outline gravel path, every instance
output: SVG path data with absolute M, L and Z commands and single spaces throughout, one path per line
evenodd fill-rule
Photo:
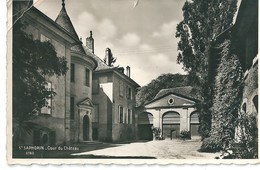
M 117 157 L 153 157 L 159 159 L 215 159 L 213 158 L 220 155 L 217 153 L 204 153 L 196 151 L 200 148 L 202 142 L 198 139 L 194 139 L 196 140 L 189 140 L 185 141 L 179 140 L 166 140 L 158 141 L 140 142 L 136 142 L 128 144 L 118 144 L 118 145 L 114 147 L 91 151 L 72 154 L 74 156 L 83 156 L 92 155 L 96 156 Z

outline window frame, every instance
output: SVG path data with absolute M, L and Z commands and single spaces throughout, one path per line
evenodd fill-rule
M 124 85 L 122 80 L 120 80 L 119 83 L 119 96 L 122 97 L 124 96 Z
M 70 98 L 70 120 L 75 120 L 75 98 L 76 97 L 72 96 Z
M 128 124 L 132 124 L 132 109 L 128 108 L 127 111 L 127 120 Z
M 99 123 L 99 104 L 93 104 L 94 106 L 94 111 L 92 117 L 92 122 L 95 123 Z M 95 121 L 95 117 L 96 115 L 96 119 Z M 96 111 L 96 109 L 97 109 L 97 110 Z
M 124 124 L 124 111 L 123 106 L 119 106 L 118 109 L 118 120 L 119 124 Z M 122 111 L 122 112 L 121 113 L 121 111 Z
M 100 89 L 99 84 L 99 79 L 93 79 L 92 82 L 92 94 L 99 94 L 99 87 Z
M 85 67 L 85 75 L 84 80 L 85 84 L 84 82 L 85 86 L 91 87 L 90 86 L 90 69 L 89 69 Z
M 127 99 L 132 100 L 132 95 L 133 97 L 132 92 L 132 88 L 128 86 L 127 89 Z
M 50 98 L 45 98 L 45 106 L 42 107 L 40 111 L 41 114 L 46 114 L 51 115 L 52 113 L 52 96 L 48 97 Z M 49 91 L 53 91 L 52 84 L 52 82 L 51 81 L 47 81 L 47 85 L 45 85 L 45 88 Z
M 75 64 L 73 63 L 71 63 L 70 68 L 70 82 L 73 82 L 74 84 L 75 80 L 75 74 L 76 76 L 75 71 Z

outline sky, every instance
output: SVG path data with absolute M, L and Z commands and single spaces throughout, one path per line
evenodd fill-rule
M 105 57 L 105 49 L 110 48 L 113 54 L 117 59 L 115 66 L 120 66 L 124 67 L 129 66 L 131 67 L 131 78 L 142 86 L 147 84 L 160 75 L 164 73 L 178 73 L 185 74 L 181 65 L 176 63 L 177 57 L 177 45 L 178 39 L 175 38 L 176 26 L 182 19 L 182 7 L 185 1 L 186 0 L 139 0 L 137 6 L 133 7 L 137 0 L 65 0 L 65 6 L 68 14 L 79 37 L 82 37 L 83 44 L 85 44 L 85 40 L 89 35 L 89 31 L 92 30 L 95 41 L 95 54 L 102 59 Z M 36 7 L 52 19 L 55 20 L 61 9 L 62 0 L 35 0 L 34 2 Z

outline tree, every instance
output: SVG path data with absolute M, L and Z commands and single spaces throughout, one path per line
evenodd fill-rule
M 212 90 L 210 87 L 208 80 L 208 60 L 210 53 L 210 49 L 212 41 L 216 38 L 216 36 L 232 25 L 233 18 L 236 8 L 237 0 L 191 0 L 187 0 L 183 7 L 183 15 L 184 19 L 177 25 L 176 37 L 180 39 L 178 43 L 178 47 L 179 53 L 177 58 L 177 62 L 183 64 L 184 68 L 188 73 L 189 77 L 189 81 L 194 85 L 201 94 L 201 103 L 199 108 L 200 112 L 200 126 L 199 130 L 202 137 L 202 139 L 209 136 L 211 125 L 211 116 L 209 108 L 212 106 Z
M 138 90 L 136 98 L 137 106 L 141 106 L 147 102 L 151 101 L 161 89 L 171 88 L 184 86 L 188 86 L 189 84 L 187 80 L 187 75 L 175 74 L 167 73 L 169 74 L 163 74 L 158 77 L 150 82 L 148 85 L 142 87 Z
M 25 33 L 24 30 L 26 27 L 26 23 L 22 23 L 21 21 L 17 21 L 13 27 L 13 116 L 13 132 L 14 138 L 13 142 L 17 144 L 17 143 L 21 142 L 21 136 L 27 133 L 31 133 L 31 131 L 36 125 L 31 121 L 34 117 L 39 111 L 46 103 L 46 99 L 53 97 L 56 93 L 54 91 L 50 91 L 47 89 L 45 87 L 47 83 L 45 77 L 46 76 L 60 76 L 65 75 L 67 69 L 65 56 L 61 58 L 57 56 L 54 46 L 49 42 L 42 42 L 38 40 L 34 40 L 32 36 Z

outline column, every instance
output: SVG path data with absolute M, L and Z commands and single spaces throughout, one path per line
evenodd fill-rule
M 188 109 L 187 108 L 183 108 L 180 115 L 180 131 L 187 130 L 188 130 L 188 123 L 187 125 L 188 121 L 187 118 L 188 120 Z

